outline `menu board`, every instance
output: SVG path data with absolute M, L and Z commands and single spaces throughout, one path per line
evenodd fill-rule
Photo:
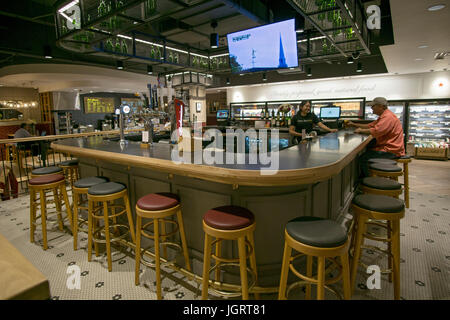
M 139 113 L 141 110 L 142 112 L 142 108 L 144 105 L 144 101 L 140 99 L 136 98 L 121 98 L 121 103 L 122 105 L 126 104 L 129 105 L 133 113 Z
M 84 97 L 84 112 L 87 113 L 114 113 L 114 98 L 104 98 L 88 97 Z

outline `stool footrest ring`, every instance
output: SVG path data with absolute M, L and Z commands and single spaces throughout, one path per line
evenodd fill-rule
M 216 282 L 209 281 L 209 287 L 208 289 L 217 294 L 226 297 L 237 297 L 242 296 L 242 290 L 241 286 L 237 286 L 236 291 L 223 291 L 219 289 L 223 283 L 215 281 Z M 256 275 L 254 271 L 248 267 L 246 267 L 247 271 L 249 272 L 251 276 L 251 280 L 249 285 L 248 288 L 249 291 L 255 286 L 257 279 Z M 239 263 L 236 263 L 232 262 L 230 263 L 223 263 L 215 264 L 211 269 L 210 267 L 208 275 L 218 267 L 234 266 L 239 268 L 240 267 Z
M 129 226 L 121 224 L 113 224 L 109 226 L 109 229 L 116 228 L 123 228 L 127 230 L 127 232 L 117 237 L 110 237 L 110 242 L 113 242 L 118 241 L 125 238 L 130 232 L 129 230 Z M 100 232 L 105 231 L 105 227 L 101 227 L 94 230 L 92 237 L 92 240 L 97 243 L 106 243 L 106 239 L 98 237 L 97 234 L 102 233 Z

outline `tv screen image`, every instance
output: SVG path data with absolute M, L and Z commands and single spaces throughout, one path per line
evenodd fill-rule
M 230 66 L 233 73 L 254 72 L 275 69 L 298 67 L 297 41 L 295 27 L 295 19 L 292 19 L 228 34 L 227 35 L 230 62 Z
M 228 119 L 229 111 L 227 110 L 221 110 L 217 111 L 217 119 Z
M 320 110 L 320 118 L 325 119 L 336 119 L 340 118 L 341 110 L 341 108 L 336 106 L 332 106 L 334 107 L 321 107 Z

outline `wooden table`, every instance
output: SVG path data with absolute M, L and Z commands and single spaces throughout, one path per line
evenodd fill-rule
M 0 299 L 3 300 L 9 299 L 22 300 L 34 300 L 49 299 L 50 297 L 49 283 L 46 277 L 12 245 L 5 237 L 0 234 Z

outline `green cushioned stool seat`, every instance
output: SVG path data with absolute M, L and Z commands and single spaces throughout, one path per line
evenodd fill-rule
M 67 160 L 60 163 L 60 165 L 66 166 L 77 165 L 78 165 L 79 161 L 78 159 L 70 159 L 72 160 Z
M 383 195 L 365 194 L 361 194 L 363 195 L 358 195 L 353 198 L 352 203 L 357 206 L 364 209 L 377 212 L 386 213 L 395 213 L 404 210 L 405 206 L 403 201 L 395 198 Z
M 384 164 L 397 165 L 397 162 L 395 160 L 382 158 L 373 158 L 368 160 L 368 163 L 379 163 Z
M 93 186 L 88 189 L 88 194 L 91 195 L 107 195 L 117 193 L 126 189 L 126 186 L 120 183 L 114 182 L 105 182 L 107 183 L 103 183 L 96 185 Z
M 78 180 L 74 183 L 74 187 L 79 188 L 89 188 L 95 185 L 103 183 L 109 182 L 109 179 L 105 177 L 101 177 L 95 176 L 93 177 L 89 177 Z
M 365 186 L 372 188 L 382 190 L 397 190 L 401 189 L 401 184 L 398 182 L 394 180 L 386 178 L 380 177 L 366 177 L 360 182 Z
M 294 239 L 304 244 L 316 247 L 329 248 L 341 246 L 347 241 L 347 234 L 345 229 L 335 221 L 330 220 L 317 217 L 312 217 L 306 216 L 304 217 L 298 217 L 288 222 L 286 228 L 287 233 Z
M 369 164 L 369 168 L 375 170 L 386 172 L 401 172 L 402 170 L 399 166 L 395 165 L 386 164 L 380 163 L 371 163 L 373 164 Z
M 32 175 L 39 175 L 54 174 L 62 172 L 62 169 L 59 167 L 55 166 L 51 166 L 49 167 L 45 167 L 39 168 L 32 170 Z

